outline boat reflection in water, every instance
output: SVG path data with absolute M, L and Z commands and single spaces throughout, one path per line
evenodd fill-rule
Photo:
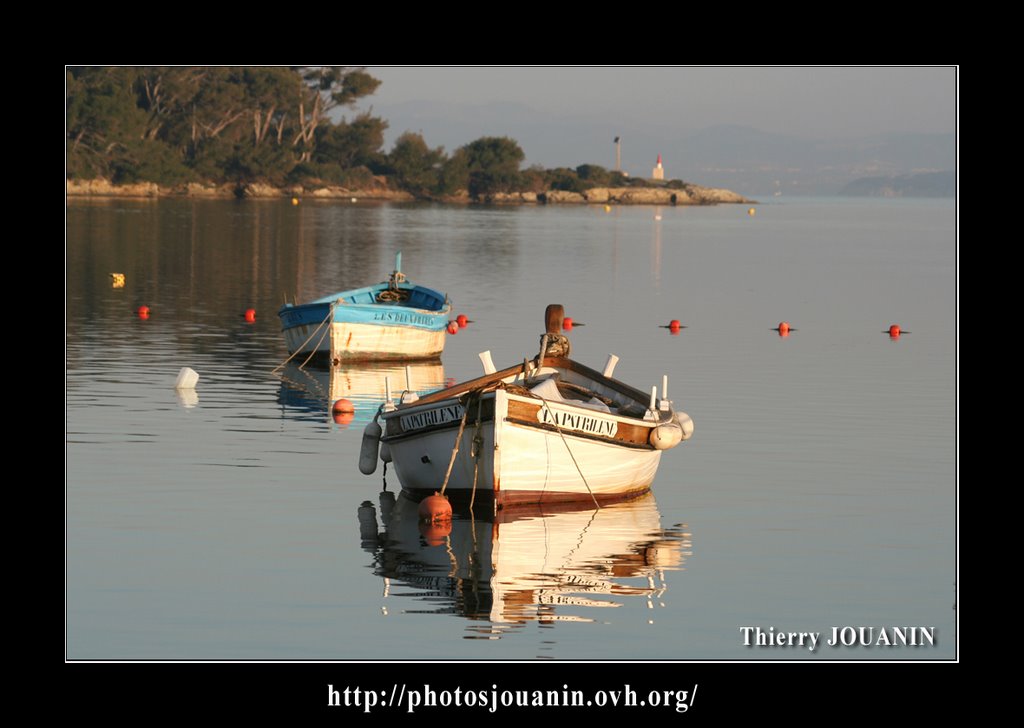
M 446 386 L 443 363 L 438 360 L 406 363 L 372 363 L 350 364 L 320 368 L 309 365 L 300 368 L 298 363 L 290 362 L 278 374 L 281 384 L 278 400 L 283 409 L 283 415 L 291 419 L 311 420 L 319 422 L 332 419 L 332 404 L 339 399 L 348 399 L 354 404 L 354 412 L 334 417 L 335 423 L 345 426 L 354 423 L 365 424 L 372 420 L 385 397 L 386 383 L 390 382 L 392 396 L 397 397 L 408 388 L 422 396 Z
M 368 500 L 358 509 L 362 547 L 374 554 L 374 573 L 384 578 L 385 610 L 409 612 L 451 613 L 492 624 L 472 629 L 493 640 L 505 630 L 531 622 L 599 621 L 595 609 L 625 606 L 628 598 L 646 599 L 648 608 L 663 606 L 667 571 L 682 570 L 691 552 L 690 535 L 683 523 L 666 530 L 661 528 L 660 517 L 653 494 L 595 509 L 538 507 L 503 509 L 495 515 L 473 517 L 457 511 L 451 523 L 419 523 L 416 502 L 404 494 L 395 495 L 387 491 L 380 493 L 382 531 L 378 529 L 376 509 Z M 395 605 L 395 598 L 412 598 L 415 602 Z

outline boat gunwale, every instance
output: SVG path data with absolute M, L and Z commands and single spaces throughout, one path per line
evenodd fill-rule
M 392 287 L 390 283 L 386 281 L 380 283 L 355 289 L 344 290 L 303 303 L 285 303 L 277 310 L 280 317 L 285 311 L 296 311 L 305 308 L 325 306 L 339 306 L 345 309 L 357 309 L 362 308 L 369 310 L 385 307 L 391 307 L 405 311 L 421 312 L 426 315 L 449 315 L 452 306 L 447 294 L 424 285 L 405 282 L 396 285 L 399 290 L 413 291 L 418 290 L 424 291 L 442 302 L 439 309 L 429 309 L 413 307 L 394 302 L 356 303 L 349 303 L 342 301 L 343 298 L 376 291 L 387 290 Z
M 425 396 L 412 403 L 397 405 L 396 411 L 426 404 L 431 404 L 449 399 L 455 399 L 466 393 L 486 387 L 523 371 L 523 364 L 519 364 L 463 382 Z M 541 366 L 546 367 L 563 369 L 574 372 L 610 388 L 642 404 L 648 402 L 649 394 L 613 378 L 605 376 L 597 371 L 566 357 L 545 357 Z M 640 420 L 641 418 L 625 418 Z

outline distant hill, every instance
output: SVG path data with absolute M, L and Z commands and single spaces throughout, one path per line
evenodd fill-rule
M 956 180 L 954 171 L 944 171 L 885 177 L 868 177 L 855 180 L 846 185 L 840 192 L 840 195 L 868 197 L 954 197 L 956 193 Z
M 433 142 L 452 150 L 481 134 L 508 135 L 520 142 L 528 163 L 552 167 L 592 163 L 612 168 L 615 157 L 613 138 L 622 136 L 622 169 L 634 176 L 648 176 L 658 154 L 662 154 L 668 176 L 717 187 L 726 187 L 753 196 L 776 193 L 788 195 L 833 195 L 860 177 L 909 175 L 916 170 L 952 169 L 956 163 L 956 134 L 898 132 L 834 139 L 810 139 L 737 125 L 722 124 L 694 131 L 685 130 L 685 120 L 610 118 L 603 122 L 579 115 L 553 116 L 518 103 L 455 104 L 425 101 L 411 101 L 374 107 L 388 118 L 391 138 L 406 130 L 419 131 Z

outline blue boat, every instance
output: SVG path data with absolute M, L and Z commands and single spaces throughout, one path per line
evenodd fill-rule
M 409 282 L 401 271 L 401 252 L 396 254 L 395 268 L 387 281 L 372 286 L 340 292 L 303 304 L 285 304 L 279 311 L 284 337 L 290 353 L 311 355 L 337 363 L 345 361 L 428 359 L 439 357 L 443 350 L 452 305 L 445 293 Z

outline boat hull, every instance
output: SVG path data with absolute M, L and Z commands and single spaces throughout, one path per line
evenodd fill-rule
M 471 404 L 445 493 L 460 500 L 472 497 L 493 497 L 496 507 L 587 501 L 607 502 L 636 496 L 649 490 L 660 462 L 661 452 L 646 444 L 653 424 L 564 404 L 557 404 L 514 395 L 501 390 L 483 397 L 481 405 Z M 443 486 L 464 410 L 458 399 L 453 399 L 385 415 L 386 437 L 395 469 L 404 488 L 415 493 L 437 491 Z M 474 457 L 474 442 L 480 436 L 479 458 Z
M 336 321 L 328 326 L 318 328 L 319 324 L 300 324 L 283 330 L 289 353 L 311 353 L 322 359 L 326 358 L 334 362 L 438 358 L 444 350 L 447 316 L 443 316 L 440 330 Z
M 344 293 L 336 299 L 300 305 L 287 305 L 279 311 L 283 333 L 290 354 L 310 354 L 334 362 L 380 360 L 427 359 L 439 357 L 443 351 L 450 307 L 446 301 L 437 311 L 406 306 L 369 303 L 354 305 L 345 302 Z

